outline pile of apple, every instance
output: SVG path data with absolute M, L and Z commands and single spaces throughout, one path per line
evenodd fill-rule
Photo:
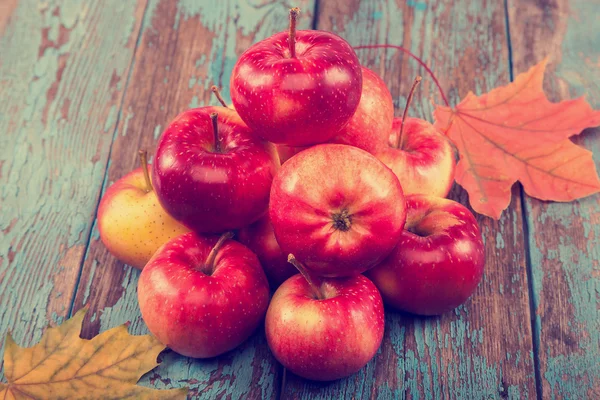
M 332 380 L 357 372 L 373 357 L 381 343 L 384 330 L 384 306 L 414 314 L 436 315 L 457 307 L 471 295 L 482 277 L 484 260 L 482 237 L 475 218 L 464 206 L 444 198 L 452 186 L 455 161 L 452 145 L 428 122 L 415 118 L 394 118 L 393 100 L 384 82 L 375 73 L 361 66 L 353 49 L 345 40 L 329 32 L 295 29 L 297 9 L 290 10 L 290 28 L 250 47 L 237 61 L 230 80 L 232 106 L 224 104 L 187 110 L 174 119 L 159 139 L 150 175 L 143 151 L 142 167 L 113 184 L 103 197 L 98 214 L 100 235 L 107 248 L 119 259 L 142 270 L 137 290 L 141 313 L 150 331 L 163 343 L 182 355 L 203 358 L 216 356 L 239 346 L 264 320 L 268 344 L 275 356 L 287 369 L 309 379 Z

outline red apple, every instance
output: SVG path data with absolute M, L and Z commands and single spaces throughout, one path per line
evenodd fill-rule
M 394 172 L 401 182 L 405 194 L 425 194 L 440 197 L 446 197 L 451 188 L 454 180 L 455 156 L 453 149 L 447 138 L 443 135 L 429 122 L 416 118 L 406 118 L 403 131 L 402 140 L 397 148 L 397 142 L 402 120 L 398 118 L 394 120 L 388 148 L 379 151 L 375 155 Z
M 346 125 L 358 107 L 362 88 L 362 79 L 360 63 L 352 47 L 343 39 L 329 32 L 310 30 L 295 31 L 295 16 L 299 10 L 293 8 L 290 15 L 290 32 L 281 32 L 253 45 L 241 55 L 233 69 L 230 84 L 232 101 L 239 115 L 257 135 L 271 142 L 296 146 L 304 146 L 324 142 L 331 138 Z
M 421 77 L 416 77 L 408 96 L 402 119 L 394 119 L 392 129 L 389 136 L 389 144 L 387 148 L 378 151 L 374 154 L 394 172 L 402 183 L 405 194 L 422 194 L 445 197 L 451 189 L 454 180 L 455 160 L 455 155 L 449 140 L 430 123 L 420 119 L 407 117 L 407 112 L 416 87 L 421 82 Z
M 265 214 L 268 208 L 270 185 L 279 165 L 279 161 L 274 146 L 256 137 L 244 123 L 235 111 L 224 107 L 204 107 L 184 111 L 170 124 L 160 138 L 153 167 L 153 181 L 159 200 L 168 213 L 196 232 L 220 232 L 243 227 L 257 220 Z
M 394 107 L 392 97 L 384 81 L 375 73 L 366 67 L 362 67 L 362 75 L 363 79 L 362 92 L 359 105 L 356 111 L 348 123 L 330 142 L 335 143 L 347 144 L 360 148 L 373 154 L 378 151 L 388 147 L 388 138 L 394 116 Z
M 237 235 L 238 240 L 245 245 L 257 255 L 266 274 L 272 289 L 277 288 L 280 284 L 293 275 L 298 272 L 287 260 L 287 255 L 282 252 L 280 247 L 276 240 L 271 223 L 267 215 L 251 225 L 240 230 Z
M 373 156 L 358 148 L 337 144 L 322 144 L 307 149 L 288 160 L 283 166 L 273 182 L 269 211 L 276 238 L 284 253 L 292 253 L 310 269 L 321 276 L 336 277 L 357 274 L 365 271 L 381 261 L 398 243 L 405 221 L 405 201 L 400 183 L 394 174 Z
M 109 252 L 123 262 L 138 269 L 142 269 L 158 249 L 170 239 L 190 231 L 170 216 L 161 206 L 154 191 L 148 171 L 146 151 L 140 151 L 141 166 L 118 180 L 108 188 L 100 201 L 97 218 L 100 237 Z
M 138 298 L 142 316 L 150 331 L 159 341 L 182 355 L 199 358 L 213 357 L 233 349 L 247 339 L 262 321 L 269 303 L 269 288 L 267 280 L 256 256 L 242 244 L 228 239 L 233 235 L 225 234 L 220 237 L 204 237 L 190 232 L 168 242 L 153 256 L 140 275 L 138 286 Z
M 406 196 L 407 206 L 406 228 L 396 249 L 380 264 L 369 271 L 367 276 L 371 278 L 380 291 L 385 303 L 400 310 L 422 315 L 437 315 L 453 309 L 466 301 L 475 290 L 482 277 L 485 260 L 482 237 L 475 218 L 470 211 L 460 204 L 448 199 L 422 195 Z
M 268 345 L 276 358 L 283 366 L 301 377 L 321 381 L 333 380 L 349 376 L 362 368 L 373 358 L 381 343 L 384 331 L 384 313 L 382 299 L 373 283 L 362 275 L 339 279 L 317 280 L 304 272 L 309 281 L 299 274 L 287 280 L 277 289 L 269 306 L 265 321 L 265 328 Z

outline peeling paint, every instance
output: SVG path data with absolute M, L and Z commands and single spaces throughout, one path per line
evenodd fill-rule
M 11 331 L 18 344 L 29 345 L 37 341 L 49 323 L 59 323 L 67 316 L 97 201 L 99 187 L 102 183 L 110 141 L 118 113 L 120 91 L 107 85 L 115 75 L 123 81 L 132 59 L 133 49 L 125 47 L 132 25 L 139 24 L 135 19 L 136 3 L 107 0 L 101 4 L 90 0 L 46 0 L 40 3 L 19 1 L 10 17 L 13 22 L 5 25 L 0 40 L 0 73 L 3 97 L 0 113 L 0 164 L 3 170 L 0 179 L 0 227 L 12 226 L 0 239 L 0 258 L 7 261 L 0 262 L 0 333 Z M 9 222 L 18 215 L 14 225 Z
M 160 124 L 155 127 L 153 137 L 154 135 L 154 139 L 158 139 L 162 133 L 161 125 Z

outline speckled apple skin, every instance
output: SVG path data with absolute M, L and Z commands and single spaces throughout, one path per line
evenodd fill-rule
M 407 197 L 407 217 L 406 228 L 395 250 L 380 264 L 368 271 L 367 276 L 371 278 L 380 291 L 385 303 L 397 309 L 420 315 L 437 315 L 451 310 L 463 303 L 472 295 L 482 278 L 485 261 L 484 247 L 481 234 L 475 218 L 469 210 L 457 202 L 432 196 L 414 195 Z M 416 235 L 413 231 L 419 232 L 428 236 Z
M 253 224 L 238 231 L 236 238 L 245 245 L 257 255 L 268 279 L 271 289 L 274 290 L 287 279 L 299 272 L 287 261 L 288 255 L 283 252 L 278 244 L 268 215 L 266 215 Z
M 374 154 L 378 151 L 385 149 L 388 145 L 388 139 L 394 117 L 394 107 L 392 97 L 384 81 L 374 72 L 363 66 L 362 71 L 363 82 L 361 98 L 357 110 L 350 119 L 349 123 L 333 138 L 328 142 L 352 145 Z
M 358 107 L 362 88 L 362 75 L 359 61 L 352 47 L 342 38 L 329 32 L 310 30 L 296 31 L 296 58 L 291 58 L 288 43 L 289 32 L 278 33 L 253 45 L 241 55 L 233 69 L 230 82 L 231 99 L 242 119 L 261 137 L 274 143 L 296 146 L 305 146 L 324 142 L 331 138 L 346 125 Z
M 267 212 L 270 186 L 279 166 L 279 158 L 273 145 L 256 137 L 244 123 L 235 111 L 224 107 L 204 107 L 185 111 L 177 116 L 164 132 L 158 143 L 153 170 L 154 186 L 160 202 L 173 217 L 196 232 L 216 233 L 243 227 L 257 220 Z M 209 115 L 214 112 L 218 114 L 218 127 L 223 153 L 214 153 L 215 143 L 212 122 Z
M 456 160 L 454 151 L 448 139 L 429 122 L 416 118 L 406 118 L 403 134 L 403 144 L 402 149 L 395 148 L 401 124 L 401 117 L 393 120 L 393 127 L 389 137 L 389 144 L 387 148 L 375 153 L 377 158 L 389 167 L 398 177 L 402 185 L 405 194 L 423 194 L 441 197 L 446 197 L 450 190 L 454 181 L 454 176 Z
M 100 201 L 97 218 L 100 237 L 109 252 L 123 262 L 138 269 L 142 269 L 158 249 L 169 240 L 190 231 L 169 215 L 161 206 L 154 191 L 147 191 L 146 184 L 142 168 L 137 168 L 117 181 L 108 188 Z
M 304 378 L 321 381 L 336 380 L 350 375 L 361 369 L 373 358 L 381 343 L 384 331 L 384 311 L 381 297 L 373 283 L 362 275 L 341 279 L 326 280 L 322 286 L 331 297 L 324 300 L 315 300 L 307 282 L 301 275 L 297 274 L 283 283 L 275 293 L 268 309 L 265 324 L 267 342 L 276 359 L 292 372 Z
M 159 341 L 182 355 L 198 358 L 210 358 L 226 352 L 238 346 L 250 336 L 262 321 L 268 306 L 270 293 L 266 277 L 256 256 L 245 246 L 232 240 L 227 241 L 216 256 L 214 272 L 209 276 L 198 269 L 202 267 L 210 251 L 217 241 L 217 237 L 204 237 L 190 232 L 168 242 L 159 250 L 142 271 L 138 285 L 138 298 L 142 316 L 150 331 Z
M 396 176 L 372 155 L 358 148 L 337 144 L 321 144 L 300 152 L 285 163 L 273 182 L 269 211 L 276 238 L 285 254 L 291 253 L 317 275 L 331 277 L 348 276 L 366 271 L 387 256 L 400 240 L 405 220 L 405 202 L 401 186 Z M 347 210 L 352 222 L 349 231 L 335 230 L 332 215 Z

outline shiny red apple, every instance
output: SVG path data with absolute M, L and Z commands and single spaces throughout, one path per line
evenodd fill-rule
M 348 144 L 362 149 L 373 154 L 378 151 L 388 147 L 388 141 L 389 133 L 392 128 L 392 123 L 394 116 L 394 107 L 392 97 L 385 83 L 376 73 L 365 67 L 362 67 L 362 73 L 363 81 L 361 98 L 357 109 L 347 125 L 333 138 L 328 142 L 335 143 Z
M 276 291 L 269 306 L 265 321 L 265 328 L 268 345 L 276 358 L 284 367 L 304 378 L 321 381 L 333 380 L 349 376 L 362 368 L 373 358 L 381 343 L 384 331 L 384 313 L 382 299 L 373 283 L 362 275 L 339 279 L 327 279 L 321 280 L 298 274 L 283 283 Z
M 389 145 L 385 148 L 376 152 L 376 156 L 393 171 L 402 183 L 405 194 L 422 194 L 445 197 L 452 187 L 456 162 L 454 150 L 447 137 L 440 132 L 429 122 L 416 118 L 407 118 L 407 112 L 416 87 L 422 79 L 417 76 L 409 93 L 402 118 L 394 119 L 392 129 L 389 136 Z
M 422 315 L 436 315 L 452 310 L 467 300 L 475 290 L 482 277 L 485 260 L 482 236 L 475 218 L 470 211 L 460 204 L 448 199 L 422 195 L 406 196 L 407 206 L 407 217 L 405 230 L 395 250 L 380 264 L 368 271 L 367 276 L 371 278 L 380 291 L 385 303 L 400 310 Z
M 285 163 L 273 182 L 269 212 L 277 241 L 285 253 L 292 253 L 310 269 L 320 276 L 335 277 L 357 274 L 365 271 L 381 261 L 398 243 L 405 221 L 405 201 L 400 183 L 395 175 L 372 155 L 358 148 L 337 144 L 321 144 L 300 152 Z
M 406 118 L 401 140 L 398 145 L 398 137 L 402 120 L 398 118 L 394 120 L 388 148 L 378 151 L 375 156 L 389 167 L 396 175 L 402 183 L 405 194 L 426 194 L 441 197 L 446 197 L 451 188 L 454 180 L 455 162 L 455 153 L 448 139 L 429 122 L 416 118 Z
M 169 214 L 196 232 L 221 232 L 246 226 L 262 217 L 267 211 L 271 183 L 280 163 L 274 146 L 256 137 L 240 118 L 236 111 L 223 107 L 203 107 L 188 110 L 177 116 L 164 132 L 159 141 L 153 166 L 153 183 L 160 202 Z
M 290 31 L 276 34 L 253 45 L 241 55 L 233 69 L 230 82 L 231 97 L 236 110 L 249 127 L 259 136 L 274 143 L 303 146 L 324 142 L 336 135 L 348 122 L 357 109 L 361 97 L 362 77 L 360 64 L 352 47 L 342 38 L 329 32 L 312 30 L 295 31 L 295 20 L 298 9 L 292 9 L 290 16 Z
M 240 230 L 237 235 L 237 239 L 255 253 L 258 257 L 269 281 L 271 289 L 275 289 L 288 278 L 297 273 L 297 271 L 287 260 L 287 255 L 283 253 L 279 245 L 276 240 L 272 226 L 268 214 L 251 225 Z
M 233 349 L 247 339 L 262 321 L 269 303 L 269 288 L 267 280 L 256 256 L 242 244 L 229 239 L 231 235 L 204 237 L 191 232 L 171 240 L 158 250 L 141 273 L 138 284 L 138 298 L 142 317 L 151 332 L 159 341 L 182 355 L 199 358 L 213 357 Z

